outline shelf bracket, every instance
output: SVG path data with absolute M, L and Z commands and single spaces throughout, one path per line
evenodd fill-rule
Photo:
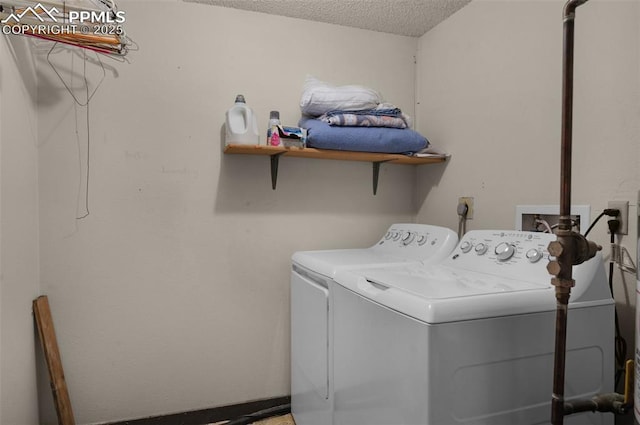
M 277 153 L 270 155 L 270 161 L 271 177 L 272 189 L 274 190 L 276 189 L 278 172 L 279 158 L 281 155 L 285 153 L 286 152 L 277 152 Z
M 372 162 L 373 170 L 373 182 L 372 180 L 373 186 L 373 195 L 375 196 L 377 193 L 378 184 L 379 176 L 380 164 L 385 163 L 383 162 L 387 162 L 390 160 L 384 160 L 382 161 L 378 161 Z

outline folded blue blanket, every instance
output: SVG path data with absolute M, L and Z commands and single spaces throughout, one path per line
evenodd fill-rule
M 382 127 L 355 127 L 333 126 L 319 120 L 303 116 L 299 122 L 299 126 L 308 129 L 307 146 L 322 149 L 327 149 L 366 152 L 395 153 L 413 153 L 425 148 L 429 145 L 428 140 L 414 130 Z

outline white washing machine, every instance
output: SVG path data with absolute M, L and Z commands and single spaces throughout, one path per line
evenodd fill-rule
M 443 260 L 455 248 L 458 239 L 456 233 L 447 228 L 421 224 L 393 224 L 374 246 L 367 248 L 296 252 L 292 258 L 291 288 L 291 407 L 296 425 L 332 425 L 333 407 L 333 357 L 333 329 L 331 284 L 336 273 L 342 270 L 363 267 L 381 267 L 403 264 L 427 264 Z
M 517 231 L 469 231 L 447 259 L 430 267 L 412 265 L 338 272 L 331 289 L 334 299 L 334 425 L 502 425 L 546 424 L 550 423 L 556 302 L 546 265 L 549 256 L 546 247 L 555 235 Z M 613 391 L 614 367 L 614 304 L 607 285 L 602 257 L 599 253 L 595 258 L 574 268 L 576 284 L 571 293 L 567 345 L 566 398 L 585 397 Z M 613 414 L 589 412 L 565 417 L 565 424 L 613 424 Z

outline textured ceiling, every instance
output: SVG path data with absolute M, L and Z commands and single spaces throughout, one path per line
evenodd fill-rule
M 303 19 L 383 32 L 407 36 L 419 37 L 470 2 L 472 0 L 183 0 L 189 2 L 193 2 L 233 8 Z

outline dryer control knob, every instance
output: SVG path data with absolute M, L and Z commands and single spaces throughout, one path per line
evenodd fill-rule
M 427 236 L 425 235 L 419 235 L 417 241 L 418 245 L 422 246 L 423 245 L 427 242 Z
M 408 245 L 412 242 L 415 237 L 415 234 L 411 232 L 408 232 L 403 236 L 402 241 L 403 245 Z
M 539 261 L 539 260 L 543 258 L 543 254 L 539 249 L 533 248 L 529 250 L 528 250 L 526 254 L 526 258 L 528 259 L 530 263 L 535 263 Z
M 515 247 L 513 244 L 502 242 L 495 247 L 495 253 L 499 261 L 505 261 L 509 259 L 514 255 L 515 251 Z
M 478 243 L 475 248 L 475 251 L 477 255 L 481 255 L 485 254 L 488 248 L 488 246 L 484 243 Z
M 400 239 L 401 233 L 399 232 L 394 232 L 393 235 L 393 241 L 396 241 Z
M 464 253 L 466 253 L 470 251 L 472 247 L 472 244 L 468 241 L 464 241 L 460 246 L 461 251 Z

